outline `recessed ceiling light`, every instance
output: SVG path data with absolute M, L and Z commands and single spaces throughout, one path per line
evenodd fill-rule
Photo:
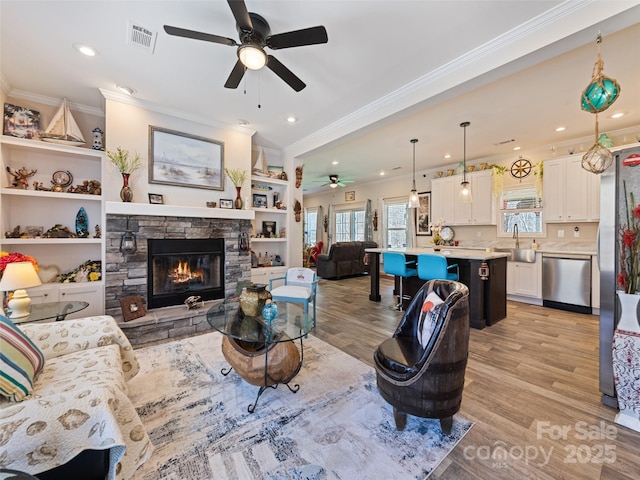
M 288 118 L 287 116 L 287 122 L 289 123 L 293 123 L 297 122 L 297 118 L 293 116 L 289 116 Z
M 382 176 L 386 175 L 385 174 L 385 172 L 384 171 L 380 171 L 379 175 Z
M 74 43 L 72 47 L 84 55 L 92 57 L 97 55 L 98 53 L 94 48 L 88 45 L 78 43 Z
M 556 132 L 561 132 L 565 130 L 567 128 L 563 126 L 560 126 L 555 129 Z
M 619 118 L 625 115 L 623 114 L 625 113 L 620 112 L 618 113 L 612 114 L 610 118 L 615 119 Z
M 512 149 L 515 151 L 517 151 L 521 149 L 521 147 L 517 146 Z
M 249 125 L 250 122 L 244 119 L 237 119 L 236 122 L 237 125 L 244 126 Z
M 334 160 L 333 162 L 332 160 L 332 165 L 338 165 L 339 163 L 339 161 Z
M 451 158 L 451 154 L 446 154 L 445 153 L 444 158 L 447 159 Z
M 136 91 L 132 88 L 122 84 L 117 84 L 116 87 L 116 89 L 122 93 L 132 96 L 135 92 Z

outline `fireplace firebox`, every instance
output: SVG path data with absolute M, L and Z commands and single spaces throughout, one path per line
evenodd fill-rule
M 223 299 L 225 294 L 224 277 L 224 239 L 213 239 L 148 239 L 148 292 L 147 304 L 149 309 L 181 304 L 190 296 L 200 296 L 202 300 Z

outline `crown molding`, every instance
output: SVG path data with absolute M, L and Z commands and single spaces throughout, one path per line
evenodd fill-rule
M 216 128 L 235 131 L 252 137 L 256 131 L 245 126 L 226 124 L 197 116 L 191 115 L 185 112 L 176 110 L 151 102 L 143 100 L 124 94 L 100 88 L 99 90 L 105 99 L 125 104 L 185 120 L 210 126 Z
M 63 101 L 59 98 L 46 96 L 18 89 L 12 89 L 6 94 L 11 97 L 23 99 L 45 105 L 49 105 L 55 107 L 59 107 Z M 103 109 L 101 109 L 85 105 L 72 102 L 68 100 L 69 106 L 72 110 L 78 111 L 83 113 L 100 117 L 104 117 L 105 113 Z
M 616 2 L 607 3 L 607 8 L 603 9 L 603 2 L 595 0 L 567 0 L 540 15 L 493 39 L 419 78 L 288 146 L 283 149 L 290 156 L 297 157 L 330 143 L 340 138 L 370 126 L 390 116 L 420 104 L 445 92 L 508 64 L 531 53 L 538 51 L 587 28 L 610 19 L 619 14 L 640 5 L 640 1 Z

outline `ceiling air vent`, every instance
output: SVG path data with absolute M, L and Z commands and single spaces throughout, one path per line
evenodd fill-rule
M 152 54 L 154 51 L 157 33 L 145 27 L 129 21 L 128 26 L 128 44 L 137 46 Z

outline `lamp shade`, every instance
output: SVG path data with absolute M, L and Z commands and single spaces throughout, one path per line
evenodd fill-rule
M 0 280 L 0 291 L 11 291 L 38 286 L 42 284 L 40 279 L 34 267 L 33 263 L 28 261 L 24 262 L 16 262 L 7 264 L 7 265 Z
M 9 301 L 7 305 L 11 313 L 9 318 L 16 319 L 28 316 L 31 300 L 24 289 L 41 285 L 42 284 L 35 270 L 33 263 L 27 261 L 25 262 L 16 262 L 7 264 L 0 280 L 0 291 L 14 291 L 14 295 Z

